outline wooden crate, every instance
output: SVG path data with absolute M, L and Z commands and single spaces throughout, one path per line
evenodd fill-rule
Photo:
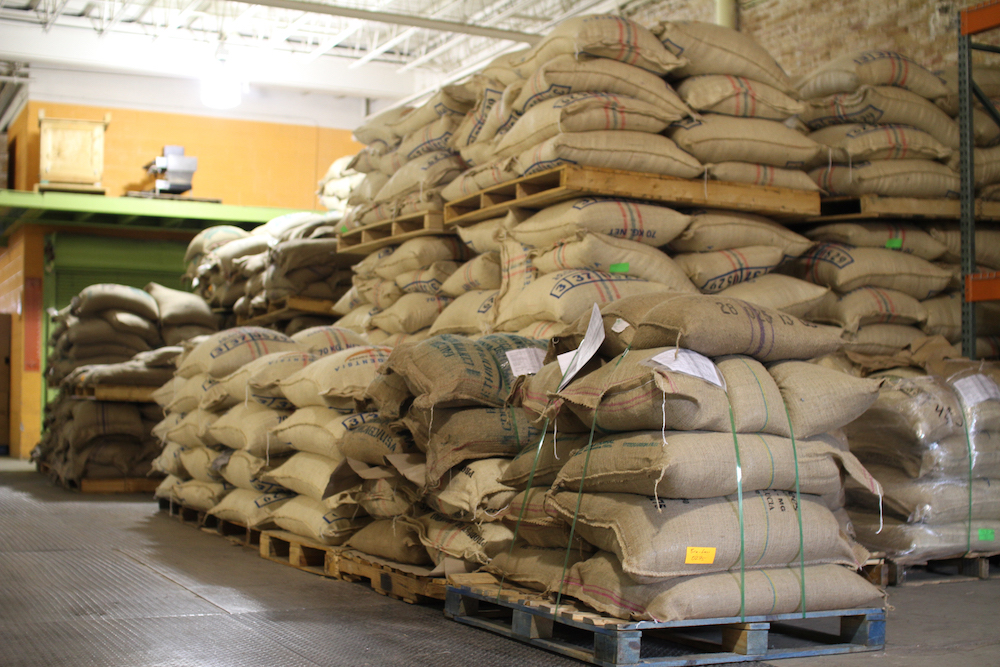
M 675 667 L 740 662 L 753 662 L 883 650 L 885 641 L 885 610 L 877 608 L 826 611 L 771 615 L 740 618 L 698 619 L 660 623 L 646 621 L 638 622 L 608 617 L 567 601 L 558 606 L 534 593 L 474 584 L 448 586 L 444 615 L 458 622 L 483 629 L 540 648 L 594 664 L 613 667 L 639 664 L 651 667 Z M 809 625 L 829 623 L 832 618 L 839 622 L 839 631 L 819 631 Z M 457 584 L 463 579 L 457 575 L 451 579 Z
M 45 186 L 76 184 L 99 188 L 103 178 L 104 162 L 104 133 L 110 121 L 110 113 L 101 121 L 52 118 L 46 117 L 43 109 L 39 111 L 40 147 L 40 185 Z
M 447 203 L 444 212 L 445 224 L 450 227 L 465 226 L 502 215 L 514 208 L 537 210 L 574 198 L 592 196 L 627 198 L 685 207 L 707 207 L 753 212 L 780 219 L 799 219 L 820 214 L 820 198 L 818 192 L 727 182 L 683 179 L 668 176 L 573 165 L 564 165 L 552 170 L 520 178 Z
M 445 229 L 442 212 L 424 212 L 399 217 L 343 232 L 339 237 L 338 250 L 341 254 L 365 255 L 388 245 L 399 244 L 412 238 L 430 235 L 447 235 L 456 233 Z

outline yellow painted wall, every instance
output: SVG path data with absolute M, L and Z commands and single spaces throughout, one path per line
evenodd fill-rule
M 31 99 L 9 130 L 9 138 L 18 140 L 16 189 L 31 190 L 39 179 L 39 144 L 38 111 L 44 109 L 46 117 L 102 120 L 107 112 L 112 115 L 105 139 L 103 184 L 109 196 L 120 196 L 128 190 L 150 189 L 153 185 L 141 167 L 161 153 L 164 144 L 184 145 L 186 155 L 196 156 L 199 161 L 189 196 L 222 199 L 223 204 L 311 209 L 322 209 L 315 194 L 317 183 L 335 158 L 355 153 L 363 147 L 352 140 L 350 131 L 316 127 L 144 111 L 51 103 Z

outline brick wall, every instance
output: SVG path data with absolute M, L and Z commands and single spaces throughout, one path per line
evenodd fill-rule
M 740 30 L 753 37 L 767 49 L 792 77 L 803 75 L 831 59 L 850 51 L 875 49 L 899 51 L 927 67 L 937 69 L 956 62 L 957 52 L 954 18 L 957 9 L 980 2 L 939 0 L 744 0 L 740 5 Z M 623 4 L 623 14 L 649 27 L 663 19 L 714 21 L 715 0 L 661 0 L 654 2 L 640 0 Z M 976 38 L 982 42 L 1000 45 L 1000 30 Z M 982 62 L 1000 66 L 1000 54 L 979 57 Z

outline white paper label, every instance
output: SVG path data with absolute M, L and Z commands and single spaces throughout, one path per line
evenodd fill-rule
M 628 322 L 621 318 L 617 318 L 610 329 L 615 333 L 620 333 L 630 326 Z
M 542 369 L 546 351 L 539 348 L 524 348 L 520 349 L 512 350 L 506 352 L 506 357 L 509 363 L 511 372 L 514 377 L 526 375 L 533 375 Z
M 661 366 L 671 371 L 698 377 L 719 387 L 725 389 L 725 380 L 712 360 L 704 355 L 688 349 L 670 349 L 651 358 L 644 363 L 648 365 L 652 364 Z
M 992 379 L 982 374 L 977 374 L 955 381 L 953 387 L 960 396 L 965 407 L 971 407 L 988 400 L 1000 400 L 1000 389 Z
M 563 374 L 563 378 L 558 388 L 560 392 L 595 354 L 605 339 L 603 320 L 599 309 L 596 303 L 592 306 L 592 311 L 586 334 L 580 346 L 577 350 L 559 355 L 558 360 Z

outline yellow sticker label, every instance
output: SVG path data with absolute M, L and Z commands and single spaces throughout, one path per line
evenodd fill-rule
M 685 564 L 713 564 L 716 553 L 716 548 L 712 547 L 687 547 Z

